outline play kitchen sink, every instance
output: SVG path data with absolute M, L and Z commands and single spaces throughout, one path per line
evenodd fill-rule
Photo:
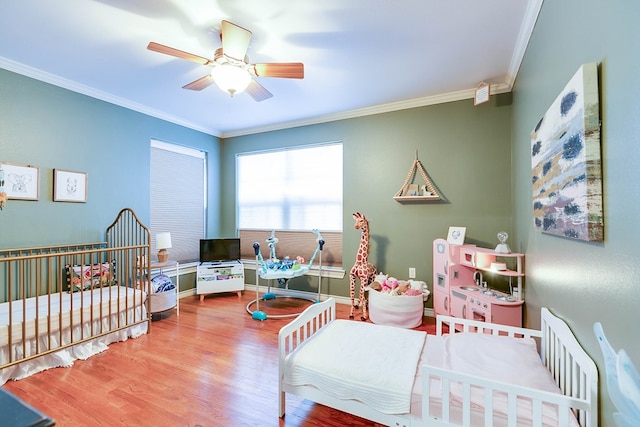
M 522 315 L 522 306 L 524 301 L 515 299 L 515 297 L 492 289 L 469 285 L 451 287 L 451 310 L 456 317 L 467 318 L 482 321 L 506 324 L 515 326 L 520 324 L 520 320 Z

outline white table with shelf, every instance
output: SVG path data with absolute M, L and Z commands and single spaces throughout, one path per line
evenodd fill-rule
M 245 285 L 244 280 L 244 265 L 239 261 L 230 261 L 228 262 L 205 262 L 198 265 L 197 270 L 197 281 L 196 292 L 200 297 L 200 301 L 204 300 L 205 295 L 214 293 L 227 292 L 236 292 L 240 298 Z

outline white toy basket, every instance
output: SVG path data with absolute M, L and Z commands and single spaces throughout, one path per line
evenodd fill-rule
M 413 296 L 401 295 L 393 295 L 381 292 L 371 289 L 369 292 L 369 314 L 370 320 L 374 323 L 384 325 L 395 326 L 405 328 L 413 328 L 421 326 L 424 312 L 424 301 L 429 297 L 429 291 L 425 290 L 422 294 Z

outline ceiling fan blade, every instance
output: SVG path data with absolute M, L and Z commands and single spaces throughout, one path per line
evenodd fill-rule
M 182 87 L 184 89 L 199 91 L 204 89 L 208 87 L 212 84 L 214 83 L 214 79 L 212 78 L 210 74 L 208 74 L 203 77 L 192 82 Z
M 236 25 L 228 21 L 223 20 L 221 28 L 221 37 L 223 53 L 228 56 L 238 61 L 243 62 L 247 51 L 252 34 L 249 30 Z
M 173 48 L 154 42 L 150 42 L 147 47 L 147 49 L 172 56 L 182 59 L 193 61 L 199 63 L 203 65 L 209 65 L 212 61 L 206 58 L 186 52 Z
M 259 102 L 273 97 L 273 95 L 265 88 L 261 85 L 253 78 L 248 86 L 245 90 L 255 101 Z
M 253 64 L 257 76 L 264 77 L 272 77 L 291 78 L 304 79 L 304 64 L 300 63 L 264 63 L 262 64 Z

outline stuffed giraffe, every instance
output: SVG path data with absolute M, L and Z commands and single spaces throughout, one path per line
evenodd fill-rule
M 364 295 L 365 289 L 374 279 L 377 273 L 376 267 L 368 262 L 369 240 L 369 225 L 365 216 L 357 212 L 352 215 L 355 221 L 355 229 L 361 229 L 361 239 L 355 262 L 349 274 L 350 278 L 350 288 L 351 308 L 349 318 L 354 319 L 354 309 L 360 305 L 362 308 L 362 313 L 361 320 L 364 321 L 367 319 L 367 303 Z M 355 285 L 358 278 L 360 281 L 360 287 L 358 304 L 355 303 Z

